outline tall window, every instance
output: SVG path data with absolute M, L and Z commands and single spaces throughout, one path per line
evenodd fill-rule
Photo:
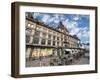
M 46 38 L 46 33 L 42 33 L 42 37 L 45 38 Z
M 42 39 L 41 42 L 42 45 L 45 45 L 46 41 L 46 39 Z
M 57 37 L 53 36 L 53 40 L 55 40 L 55 38 Z
M 59 37 L 57 37 L 57 40 L 59 40 Z
M 28 35 L 26 35 L 26 43 L 29 43 L 30 40 L 30 36 Z
M 30 27 L 32 25 L 28 23 L 28 25 L 26 26 Z
M 30 39 L 30 37 L 32 30 L 30 28 L 26 28 L 26 32 L 25 30 L 26 36 L 26 43 L 29 43 Z
M 48 43 L 46 44 L 51 45 L 51 34 L 48 34 Z
M 55 46 L 55 41 L 53 41 L 53 46 Z
M 51 39 L 51 35 L 49 33 L 48 38 L 49 39 Z
M 35 36 L 39 37 L 40 36 L 40 32 L 39 31 L 35 31 L 34 37 Z
M 59 42 L 57 42 L 57 46 L 59 46 Z
M 65 38 L 65 41 L 67 41 L 67 38 Z
M 33 40 L 33 44 L 39 44 L 39 37 L 34 37 Z
M 63 38 L 61 38 L 61 41 L 63 41 Z
M 35 31 L 33 38 L 33 44 L 39 44 L 39 40 L 40 32 L 39 31 Z
M 51 45 L 51 40 L 48 40 L 48 45 Z

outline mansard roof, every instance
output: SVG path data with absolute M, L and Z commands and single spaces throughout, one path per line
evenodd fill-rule
M 58 28 L 65 30 L 67 32 L 69 32 L 66 27 L 65 27 L 61 21 L 60 20 L 58 27 L 56 28 L 60 29 Z
M 50 26 L 43 23 L 44 22 L 39 22 L 39 21 L 33 18 L 26 17 L 26 20 L 28 20 L 38 24 L 45 27 L 55 31 L 61 33 L 65 35 L 67 35 L 78 40 L 81 40 L 76 36 L 75 35 L 73 36 L 62 32 L 57 29 L 58 28 L 61 28 L 67 31 L 68 33 L 68 31 L 64 25 L 63 25 L 61 21 L 60 24 L 60 25 L 56 28 L 50 27 Z
M 77 36 L 78 35 L 73 35 L 74 38 L 80 40 Z

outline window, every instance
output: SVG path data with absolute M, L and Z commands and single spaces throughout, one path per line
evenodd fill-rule
M 66 47 L 68 47 L 66 43 L 65 46 Z
M 44 28 L 43 27 L 44 31 L 48 31 L 46 30 L 48 29 Z
M 67 41 L 66 37 L 65 40 L 66 41 Z
M 31 28 L 35 27 L 33 26 L 35 25 L 31 25 Z
M 53 41 L 53 46 L 55 46 L 55 41 Z
M 25 32 L 26 36 L 26 43 L 29 43 L 30 37 L 32 30 L 30 28 L 26 28 Z
M 39 26 L 37 24 L 36 30 L 39 30 Z
M 51 40 L 48 40 L 48 45 L 51 45 Z
M 42 39 L 41 42 L 42 45 L 45 45 L 46 41 L 46 39 Z
M 26 35 L 26 43 L 29 43 L 30 40 L 30 36 L 28 35 Z
M 43 31 L 43 27 L 39 27 L 39 31 Z
M 56 32 L 53 32 L 53 34 L 56 34 Z
M 57 42 L 57 46 L 59 46 L 59 42 Z
M 30 25 L 32 24 L 28 24 L 28 27 L 32 26 Z
M 49 33 L 48 38 L 49 39 L 51 39 L 51 35 Z
M 40 36 L 40 32 L 39 31 L 35 31 L 34 37 L 35 36 L 39 37 Z
M 40 26 L 38 24 L 36 30 L 38 31 L 42 31 L 44 29 Z
M 33 44 L 39 44 L 39 38 L 38 37 L 34 37 L 33 40 Z
M 53 36 L 53 40 L 55 40 L 55 36 Z
M 63 41 L 63 38 L 61 38 L 61 41 Z
M 45 38 L 46 38 L 46 33 L 42 33 L 42 37 Z
M 59 37 L 57 37 L 57 40 L 59 40 Z
M 52 31 L 50 30 L 47 31 L 52 34 Z
M 33 31 L 32 30 L 31 28 L 26 28 L 25 32 L 27 33 L 25 34 L 29 34 Z

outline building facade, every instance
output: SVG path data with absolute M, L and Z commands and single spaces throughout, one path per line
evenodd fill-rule
M 25 32 L 26 30 L 26 57 L 27 59 L 31 57 L 35 57 L 46 56 L 52 55 L 54 53 L 59 54 L 57 53 L 62 54 L 62 50 L 60 49 L 64 48 L 66 49 L 68 48 L 75 49 L 79 50 L 79 45 L 80 39 L 78 39 L 78 38 L 75 34 L 74 36 L 69 34 L 69 32 L 66 27 L 61 23 L 63 22 L 60 22 L 58 27 L 57 28 L 53 28 L 47 25 L 32 18 L 28 17 L 26 17 L 25 25 L 26 29 Z

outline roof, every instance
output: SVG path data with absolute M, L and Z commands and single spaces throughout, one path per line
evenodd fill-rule
M 61 28 L 65 30 L 67 31 L 65 32 L 69 32 L 65 26 L 63 25 L 61 21 L 60 22 L 57 28 Z
M 28 20 L 34 22 L 40 25 L 50 29 L 63 34 L 69 36 L 78 40 L 80 40 L 78 37 L 66 34 L 62 32 L 61 32 L 56 28 L 50 27 L 50 26 L 43 23 L 44 22 L 39 22 L 39 21 L 33 18 L 34 19 L 27 17 L 25 18 Z M 63 25 L 63 28 L 67 30 L 62 23 L 63 22 L 59 23 Z
M 73 35 L 74 38 L 80 40 L 77 36 L 78 35 Z

